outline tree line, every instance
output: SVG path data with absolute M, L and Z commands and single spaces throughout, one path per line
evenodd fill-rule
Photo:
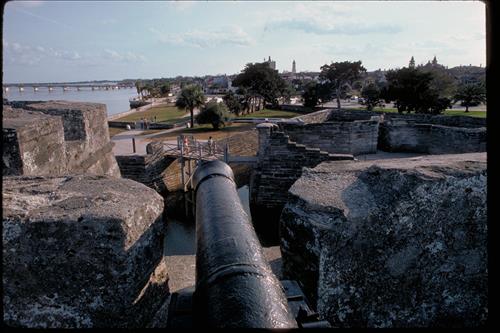
M 145 96 L 154 97 L 167 97 L 170 92 L 171 92 L 171 88 L 172 80 L 168 79 L 154 79 L 150 80 L 136 80 L 134 84 L 136 88 L 137 93 L 143 100 Z
M 408 112 L 438 114 L 451 107 L 453 103 L 459 101 L 468 109 L 485 101 L 486 92 L 484 82 L 477 80 L 469 82 L 458 82 L 436 58 L 424 65 L 416 65 L 412 56 L 407 67 L 389 70 L 384 75 L 385 80 L 369 78 L 361 61 L 331 62 L 320 67 L 319 80 L 301 84 L 303 103 L 305 107 L 313 107 L 336 99 L 337 108 L 341 109 L 342 100 L 349 96 L 353 91 L 359 90 L 367 110 L 392 102 L 399 112 Z M 200 107 L 200 112 L 197 116 L 197 123 L 210 123 L 217 129 L 222 128 L 232 113 L 237 116 L 259 110 L 267 106 L 276 108 L 297 93 L 293 85 L 297 81 L 287 82 L 273 69 L 265 63 L 250 63 L 233 79 L 233 86 L 237 87 L 235 92 L 229 91 L 223 98 L 223 102 L 210 102 L 206 106 L 202 88 L 197 82 L 184 85 L 176 103 L 178 108 L 191 111 L 191 126 L 194 126 L 194 110 Z M 163 86 L 159 82 L 160 92 Z
M 237 116 L 254 112 L 262 109 L 267 105 L 278 107 L 283 98 L 289 98 L 294 92 L 293 87 L 280 76 L 277 71 L 270 68 L 267 63 L 248 63 L 239 75 L 238 73 L 231 84 L 237 88 L 235 92 L 229 91 L 223 98 L 223 102 L 210 102 L 205 105 L 204 102 L 205 98 L 202 89 L 199 84 L 190 84 L 182 88 L 181 92 L 176 102 L 176 106 L 181 109 L 190 111 L 190 124 L 194 127 L 194 110 L 200 107 L 200 112 L 196 117 L 197 123 L 202 124 L 211 123 L 216 130 L 223 127 L 232 114 Z
M 333 62 L 329 65 L 321 66 L 320 82 L 310 82 L 304 89 L 303 97 L 305 106 L 315 106 L 329 101 L 333 98 L 337 100 L 337 108 L 341 108 L 341 100 L 346 97 L 353 87 L 360 88 L 364 104 L 369 111 L 378 106 L 382 106 L 386 103 L 393 102 L 399 113 L 408 112 L 438 114 L 451 107 L 453 103 L 460 101 L 466 108 L 467 113 L 470 106 L 475 106 L 486 101 L 486 92 L 484 81 L 477 80 L 466 82 L 458 82 L 443 65 L 438 63 L 436 57 L 424 65 L 415 66 L 415 61 L 412 56 L 407 67 L 389 70 L 385 74 L 385 80 L 362 79 L 367 70 L 358 62 Z

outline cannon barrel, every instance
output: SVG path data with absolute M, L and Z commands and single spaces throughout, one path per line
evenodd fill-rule
M 238 196 L 232 170 L 226 163 L 218 160 L 200 163 L 193 177 L 193 184 L 196 195 L 196 240 L 197 244 L 196 263 L 196 288 L 194 294 L 194 306 L 197 322 L 200 326 L 221 328 L 226 327 L 257 328 L 296 328 L 297 323 L 291 313 L 281 284 L 273 273 L 264 256 L 261 246 L 249 217 L 244 210 Z

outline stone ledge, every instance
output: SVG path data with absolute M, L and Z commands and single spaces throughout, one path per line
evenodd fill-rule
M 474 153 L 360 162 L 325 162 L 312 169 L 305 169 L 302 176 L 290 189 L 291 196 L 282 213 L 280 223 L 284 277 L 301 280 L 309 296 L 316 301 L 318 313 L 335 327 L 470 327 L 483 325 L 488 315 L 486 192 L 486 153 Z
M 163 215 L 163 198 L 153 190 L 134 181 L 103 176 L 78 175 L 61 177 L 3 177 L 3 258 L 4 322 L 10 326 L 23 327 L 71 328 L 82 327 L 143 327 L 150 322 L 158 309 L 168 296 L 168 277 L 166 264 L 162 264 L 164 228 Z

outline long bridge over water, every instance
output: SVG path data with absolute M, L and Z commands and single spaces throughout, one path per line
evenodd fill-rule
M 3 92 L 7 92 L 13 90 L 18 90 L 20 93 L 28 89 L 33 89 L 33 91 L 40 91 L 41 89 L 46 90 L 50 92 L 56 89 L 62 89 L 63 91 L 76 90 L 78 91 L 83 90 L 107 90 L 128 89 L 135 88 L 135 86 L 130 84 L 95 84 L 89 83 L 85 84 L 59 83 L 50 84 L 46 83 L 40 84 L 32 83 L 28 83 L 24 84 L 18 83 L 20 84 L 6 84 L 2 85 Z

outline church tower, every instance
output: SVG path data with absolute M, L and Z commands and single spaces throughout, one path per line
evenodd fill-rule
M 292 65 L 292 73 L 294 73 L 295 75 L 296 71 L 296 64 L 295 60 L 293 60 Z

